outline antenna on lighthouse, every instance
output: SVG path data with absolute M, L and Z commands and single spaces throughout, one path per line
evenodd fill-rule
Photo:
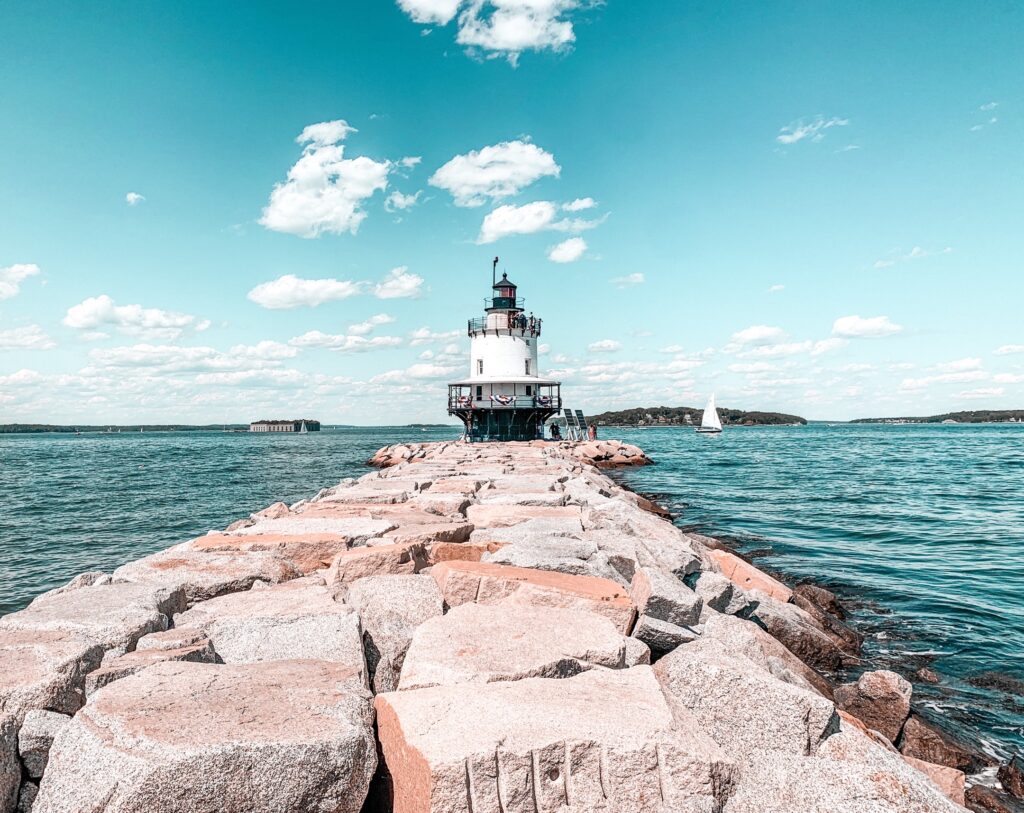
M 492 288 L 496 283 L 496 268 L 500 258 L 496 256 L 493 261 L 492 266 Z

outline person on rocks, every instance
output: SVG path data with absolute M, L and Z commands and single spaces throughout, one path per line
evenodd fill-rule
M 588 439 L 592 441 L 597 440 L 597 426 L 594 424 L 590 424 L 588 427 Z
M 560 428 L 558 424 L 551 424 L 550 430 L 551 432 L 551 440 L 561 440 Z

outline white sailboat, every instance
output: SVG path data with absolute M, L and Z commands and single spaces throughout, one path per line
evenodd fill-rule
M 307 426 L 305 421 L 302 421 L 301 426 L 299 432 L 301 434 L 307 434 L 308 432 Z
M 722 432 L 722 425 L 716 407 L 714 394 L 712 393 L 704 409 L 700 426 L 696 428 L 696 432 L 704 434 L 716 434 Z

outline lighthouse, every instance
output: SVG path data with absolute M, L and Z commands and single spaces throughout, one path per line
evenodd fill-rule
M 526 312 L 516 285 L 503 273 L 501 280 L 495 279 L 498 257 L 492 268 L 492 296 L 484 300 L 484 317 L 469 319 L 467 328 L 471 343 L 469 378 L 448 384 L 448 414 L 457 416 L 464 423 L 466 438 L 471 441 L 517 441 L 543 438 L 545 421 L 561 409 L 560 382 L 539 376 L 538 347 L 542 331 L 542 319 Z

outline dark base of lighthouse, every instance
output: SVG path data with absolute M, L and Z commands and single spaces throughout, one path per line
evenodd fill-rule
M 471 441 L 526 441 L 544 438 L 544 426 L 547 419 L 556 413 L 553 409 L 450 409 L 449 414 L 457 416 L 465 425 L 467 439 Z

